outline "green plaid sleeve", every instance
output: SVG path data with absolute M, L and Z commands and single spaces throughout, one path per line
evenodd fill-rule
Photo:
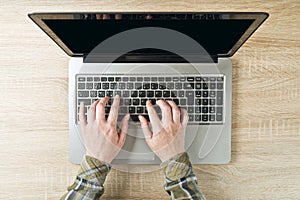
M 190 199 L 197 200 L 195 199 L 205 200 L 205 198 L 201 192 L 197 184 L 197 178 L 193 172 L 191 163 L 190 163 L 188 154 L 186 153 L 179 154 L 171 159 L 162 163 L 161 166 L 164 170 L 166 184 L 164 186 L 165 191 L 170 195 L 171 199 Z
M 75 181 L 72 185 L 68 187 L 68 192 L 61 197 L 61 200 L 90 200 L 99 199 L 102 194 L 103 194 L 104 190 L 104 189 L 103 185 L 106 177 L 111 168 L 109 164 L 102 162 L 94 158 L 87 156 L 85 156 L 81 164 L 81 166 Z

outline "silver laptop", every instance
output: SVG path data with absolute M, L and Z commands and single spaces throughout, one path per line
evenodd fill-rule
M 69 65 L 69 129 L 70 161 L 76 164 L 80 163 L 85 152 L 78 116 L 80 101 L 84 102 L 87 110 L 96 99 L 110 95 L 111 99 L 106 108 L 106 114 L 108 114 L 113 97 L 117 94 L 121 96 L 119 115 L 120 120 L 127 112 L 131 115 L 130 125 L 125 144 L 113 163 L 118 164 L 157 164 L 161 162 L 146 144 L 137 116 L 142 115 L 148 117 L 145 104 L 148 99 L 155 105 L 156 100 L 161 99 L 173 100 L 178 106 L 187 110 L 189 114 L 189 123 L 186 131 L 185 146 L 193 164 L 224 164 L 230 162 L 231 156 L 231 113 L 232 91 L 232 65 L 230 58 L 264 21 L 268 17 L 268 13 L 156 13 L 152 12 L 142 13 L 100 13 L 33 13 L 28 16 L 71 57 Z M 156 111 L 160 113 L 158 106 Z

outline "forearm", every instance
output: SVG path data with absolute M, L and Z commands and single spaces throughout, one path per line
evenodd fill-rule
M 76 179 L 72 185 L 68 187 L 68 192 L 61 197 L 61 200 L 68 200 L 75 199 L 75 200 L 79 199 L 83 200 L 88 199 L 99 199 L 100 196 L 104 193 L 104 189 L 103 185 L 106 177 L 111 168 L 109 164 L 100 161 L 94 158 L 87 156 L 85 156 L 81 164 L 81 167 L 76 178 Z
M 165 191 L 171 196 L 171 199 L 197 199 L 204 200 L 205 198 L 201 192 L 197 184 L 197 179 L 194 173 L 193 174 L 192 166 L 189 160 L 188 154 L 186 153 L 182 153 L 165 162 L 160 165 L 164 169 L 165 179 L 166 182 L 164 186 Z

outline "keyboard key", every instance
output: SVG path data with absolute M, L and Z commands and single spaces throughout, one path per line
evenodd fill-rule
M 186 81 L 186 77 L 180 77 L 180 81 L 183 82 L 185 82 Z
M 131 91 L 131 97 L 137 97 L 138 95 L 137 91 Z
M 135 77 L 131 77 L 128 79 L 132 82 L 135 82 L 136 80 L 136 78 Z
M 218 113 L 220 114 L 217 113 L 216 117 L 216 121 L 222 121 L 223 120 L 222 117 L 223 117 L 222 114 Z
M 167 77 L 165 78 L 166 82 L 170 82 L 171 81 L 171 77 Z
M 160 77 L 159 76 L 158 81 L 163 82 L 164 81 L 164 77 Z
M 113 95 L 113 91 L 106 91 L 106 96 L 111 97 L 115 96 Z
M 144 77 L 144 81 L 146 82 L 150 82 L 150 77 Z
M 90 91 L 90 97 L 97 97 L 97 91 Z
M 209 105 L 215 105 L 215 99 L 210 99 L 209 101 Z
M 201 89 L 201 83 L 196 83 L 195 85 L 195 89 Z
M 105 113 L 109 113 L 110 112 L 110 108 L 112 107 L 107 107 L 106 105 L 105 109 Z
M 178 82 L 179 81 L 179 77 L 173 77 L 173 82 Z
M 170 97 L 170 91 L 163 91 L 163 97 Z
M 124 82 L 128 82 L 129 80 L 129 78 L 127 77 L 123 77 L 122 80 Z
M 208 113 L 208 107 L 202 107 L 202 113 Z
M 209 113 L 215 113 L 215 107 L 209 107 Z
M 146 97 L 146 91 L 139 91 L 139 97 Z
M 140 100 L 138 99 L 132 99 L 132 104 L 135 105 L 140 105 Z
M 136 122 L 139 121 L 138 116 L 140 115 L 130 115 L 132 121 Z
M 189 115 L 189 121 L 194 121 L 194 115 Z
M 123 91 L 123 97 L 129 97 L 130 95 L 129 91 Z
M 129 113 L 135 113 L 136 111 L 135 107 L 130 106 L 129 109 Z
M 201 121 L 201 115 L 195 115 L 195 121 Z
M 110 89 L 117 89 L 117 83 L 110 83 Z
M 223 108 L 221 107 L 217 107 L 217 114 L 222 114 L 223 112 Z
M 126 106 L 131 105 L 131 99 L 126 98 L 125 100 L 124 98 L 124 105 L 128 105 Z
M 209 121 L 215 121 L 215 115 L 209 115 Z
M 145 90 L 150 89 L 150 84 L 148 83 L 144 84 L 143 85 L 143 89 L 147 89 Z
M 139 106 L 139 107 L 136 108 L 137 113 L 144 113 L 144 107 Z
M 206 83 L 202 83 L 202 88 L 204 89 L 208 89 L 208 84 Z
M 152 105 L 155 105 L 156 103 L 156 99 L 149 99 Z
M 151 82 L 156 82 L 157 81 L 157 77 L 151 77 Z
M 216 81 L 216 77 L 210 77 L 209 80 L 212 81 Z
M 208 81 L 208 77 L 202 77 L 202 81 L 207 82 Z
M 208 105 L 208 99 L 202 99 L 202 105 Z
M 109 83 L 102 83 L 102 89 L 109 89 Z
M 162 97 L 162 91 L 155 91 L 155 97 Z
M 127 89 L 130 90 L 134 89 L 134 84 L 132 83 L 127 83 Z
M 89 91 L 78 91 L 78 97 L 89 97 Z
M 216 88 L 216 84 L 214 83 L 213 83 L 208 84 L 210 85 L 210 89 L 215 89 Z
M 223 103 L 223 92 L 222 91 L 218 91 L 217 94 L 217 105 L 222 105 Z
M 208 97 L 208 91 L 203 91 L 202 94 L 203 97 Z
M 210 97 L 215 97 L 216 96 L 216 92 L 214 91 L 210 91 L 209 94 Z
M 78 89 L 85 89 L 85 83 L 78 83 Z
M 115 81 L 118 82 L 120 82 L 121 81 L 121 77 L 115 77 Z
M 187 81 L 190 82 L 194 82 L 194 77 L 187 77 Z
M 151 83 L 151 89 L 158 89 L 158 87 L 159 87 L 157 83 Z
M 223 89 L 223 83 L 217 83 L 217 89 Z
M 143 82 L 143 77 L 137 77 L 137 81 L 139 82 Z
M 94 77 L 94 82 L 99 82 L 100 81 L 100 77 Z
M 184 95 L 184 91 L 178 91 L 178 97 L 186 97 Z
M 91 77 L 87 77 L 87 81 L 89 82 L 93 81 L 93 78 Z
M 154 91 L 147 91 L 147 97 L 154 97 Z
M 91 99 L 78 99 L 78 104 L 79 106 L 81 102 L 85 103 L 83 104 L 87 106 L 87 105 L 91 105 Z
M 94 89 L 101 89 L 101 83 L 95 83 L 94 85 Z
M 98 91 L 98 97 L 105 97 L 105 91 Z
M 207 120 L 208 122 L 208 115 L 202 115 L 202 121 L 206 122 Z
M 125 83 L 119 83 L 119 89 L 123 90 L 124 88 L 125 90 Z
M 171 97 L 177 97 L 177 91 L 171 91 Z
M 195 105 L 201 105 L 201 99 L 195 99 Z
M 79 77 L 78 80 L 80 82 L 84 82 L 86 80 L 85 77 Z
M 108 77 L 108 81 L 111 82 L 113 82 L 114 81 L 114 77 Z
M 183 89 L 193 89 L 193 85 L 195 84 L 191 83 L 183 83 Z
M 217 77 L 217 81 L 223 81 L 223 77 Z
M 167 89 L 174 89 L 174 83 L 167 83 Z
M 175 83 L 175 89 L 182 89 L 182 83 Z
M 201 113 L 201 107 L 195 107 L 195 113 Z
M 201 97 L 202 95 L 201 96 L 201 91 L 195 91 L 195 96 L 197 97 Z
M 166 89 L 166 83 L 159 83 L 159 89 Z
M 186 105 L 187 101 L 186 103 L 186 99 L 180 99 L 180 105 Z
M 188 113 L 194 113 L 194 107 L 188 107 L 188 111 L 187 109 Z
M 196 82 L 200 82 L 202 80 L 201 77 L 197 77 L 195 78 Z
M 107 77 L 101 77 L 101 82 L 103 82 L 107 81 Z
M 145 106 L 147 101 L 147 99 L 141 99 L 141 105 Z
M 135 83 L 135 89 L 142 89 L 142 83 Z

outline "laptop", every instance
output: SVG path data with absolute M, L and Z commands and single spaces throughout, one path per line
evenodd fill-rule
M 126 141 L 118 156 L 113 160 L 112 164 L 159 164 L 160 160 L 149 148 L 146 143 L 137 116 L 142 115 L 148 118 L 145 102 L 150 99 L 153 104 L 159 99 L 172 100 L 180 107 L 187 110 L 189 114 L 189 121 L 186 132 L 185 147 L 193 164 L 225 164 L 230 162 L 231 156 L 232 69 L 232 64 L 230 58 L 267 18 L 269 14 L 260 12 L 212 12 L 208 13 L 200 12 L 104 12 L 76 13 L 33 13 L 28 15 L 65 53 L 71 57 L 69 64 L 69 131 L 70 161 L 75 164 L 80 163 L 85 152 L 78 116 L 80 102 L 84 102 L 87 110 L 92 103 L 99 98 L 110 96 L 111 100 L 106 107 L 106 116 L 108 113 L 115 94 L 121 96 L 119 115 L 120 120 L 127 112 L 131 115 Z M 155 106 L 159 115 L 161 109 Z

